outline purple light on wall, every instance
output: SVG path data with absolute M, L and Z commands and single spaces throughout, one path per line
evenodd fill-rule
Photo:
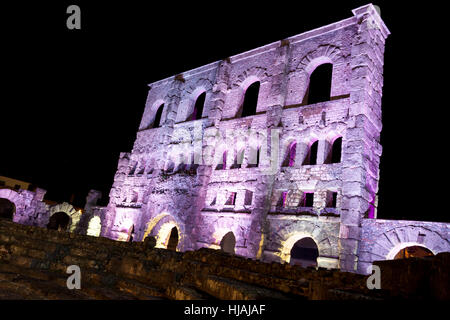
M 374 219 L 375 217 L 375 211 L 374 200 L 372 200 L 369 204 L 368 214 L 368 218 L 370 219 Z
M 223 152 L 222 161 L 223 165 L 223 169 L 226 169 L 227 163 L 226 164 L 227 158 L 227 151 L 225 151 Z
M 296 142 L 293 142 L 290 147 L 289 152 L 289 164 L 288 162 L 289 167 L 293 167 L 295 163 L 296 147 Z
M 285 192 L 282 192 L 282 207 L 284 208 L 286 205 L 286 201 L 288 192 L 287 191 L 283 191 Z

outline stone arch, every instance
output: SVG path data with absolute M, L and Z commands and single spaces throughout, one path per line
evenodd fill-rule
M 226 253 L 235 254 L 236 239 L 234 233 L 231 231 L 227 232 L 222 238 L 220 242 L 220 249 Z
M 98 215 L 94 215 L 96 216 L 91 217 L 88 223 L 87 231 L 86 233 L 87 235 L 99 237 L 101 233 L 102 226 L 102 222 L 100 217 Z
M 208 103 L 212 90 L 213 86 L 212 82 L 208 79 L 204 78 L 201 78 L 195 82 L 189 85 L 185 88 L 182 100 L 185 100 L 186 106 L 185 104 L 186 111 L 185 109 L 182 115 L 181 114 L 182 119 L 178 119 L 183 121 L 188 120 L 188 118 L 192 113 L 196 102 L 200 95 L 204 93 L 206 94 L 205 99 L 203 110 L 203 114 L 208 117 L 209 111 L 209 103 Z M 183 101 L 179 105 L 184 105 Z
M 319 257 L 321 253 L 321 248 L 319 247 L 319 243 L 311 234 L 303 232 L 298 232 L 289 236 L 282 244 L 281 252 L 280 253 L 280 257 L 284 262 L 289 263 L 290 263 L 290 259 L 291 251 L 294 245 L 299 241 L 306 238 L 310 238 L 316 243 L 319 253 Z
M 433 255 L 436 255 L 436 252 L 422 244 L 417 242 L 406 242 L 404 243 L 400 243 L 396 245 L 391 249 L 386 257 L 386 260 L 393 260 L 397 253 L 398 253 L 403 249 L 414 246 L 421 247 L 427 249 L 433 253 Z
M 178 233 L 178 244 L 176 250 L 179 251 L 184 247 L 185 236 L 185 232 L 182 224 L 173 216 L 168 213 L 164 212 L 158 215 L 152 219 L 148 222 L 146 230 L 143 236 L 142 241 L 148 236 L 154 236 L 156 239 L 156 248 L 165 248 L 167 247 L 170 235 L 173 228 L 176 228 Z
M 13 219 L 17 212 L 19 210 L 21 202 L 21 197 L 19 193 L 13 190 L 4 188 L 6 189 L 0 189 L 0 197 L 9 201 L 14 205 L 15 209 L 13 215 Z
M 377 239 L 372 246 L 371 255 L 371 261 L 380 260 L 392 259 L 398 251 L 406 247 L 413 246 L 419 246 L 427 248 L 434 254 L 442 252 L 450 252 L 450 241 L 437 232 L 421 226 L 413 225 L 397 227 L 385 232 L 375 238 Z
M 180 233 L 179 228 L 175 222 L 171 221 L 170 222 L 166 222 L 161 225 L 158 229 L 157 233 L 155 235 L 156 240 L 156 244 L 155 247 L 158 248 L 163 248 L 168 249 L 171 236 L 172 233 L 175 228 L 177 230 L 178 240 L 178 244 L 176 245 L 176 249 L 178 252 L 178 245 L 180 241 Z
M 20 205 L 20 201 L 21 197 L 19 193 L 13 190 L 5 188 L 6 189 L 0 189 L 0 198 L 3 198 L 8 200 L 15 204 L 16 208 L 17 207 Z
M 163 124 L 167 107 L 164 99 L 157 99 L 152 105 L 150 109 L 150 115 L 148 123 L 147 128 L 150 128 L 155 127 L 155 120 L 158 110 L 162 105 L 162 109 L 163 108 L 160 119 L 160 123 L 156 125 L 160 126 Z
M 284 144 L 285 146 L 282 150 L 282 166 L 285 167 L 291 167 L 295 166 L 295 162 L 298 160 L 297 157 L 297 140 L 295 139 L 287 139 Z
M 289 263 L 295 265 L 300 265 L 303 267 L 318 267 L 318 260 L 319 256 L 318 245 L 311 237 L 304 237 L 294 243 L 291 249 L 290 255 L 290 259 Z
M 76 210 L 72 205 L 66 202 L 62 202 L 64 203 L 57 204 L 49 208 L 49 220 L 55 213 L 59 212 L 63 212 L 66 213 L 69 217 L 70 218 L 69 227 L 69 231 L 72 232 L 74 231 L 81 217 L 81 213 Z
M 281 228 L 270 240 L 268 244 L 273 250 L 277 251 L 275 254 L 281 262 L 289 263 L 292 248 L 296 242 L 304 238 L 310 238 L 317 244 L 318 254 L 317 263 L 318 267 L 333 268 L 337 267 L 338 260 L 337 258 L 339 254 L 337 240 L 337 235 L 333 236 L 333 233 L 330 233 L 325 230 L 319 225 L 314 224 L 313 222 L 301 221 L 294 221 L 290 220 L 290 223 Z
M 49 215 L 50 217 L 54 214 L 58 212 L 62 212 L 66 213 L 70 217 L 76 214 L 77 211 L 76 210 L 72 205 L 66 202 L 62 202 L 64 203 L 57 204 L 49 208 Z
M 336 139 L 340 137 L 344 137 L 346 129 L 346 125 L 343 123 L 333 123 L 323 129 L 323 135 L 326 141 L 327 141 L 331 143 Z
M 14 203 L 9 200 L 5 198 L 0 198 L 0 218 L 4 218 L 9 220 L 13 220 L 15 215 L 16 209 L 16 207 Z
M 305 71 L 309 76 L 315 69 L 315 68 L 322 64 L 326 63 L 337 64 L 343 62 L 344 58 L 341 50 L 339 47 L 332 45 L 329 44 L 325 45 L 319 45 L 316 49 L 309 52 L 301 59 L 297 65 L 297 69 L 301 69 Z
M 196 82 L 189 85 L 185 88 L 185 94 L 191 97 L 196 96 L 195 98 L 205 91 L 208 92 L 212 90 L 213 86 L 212 82 L 209 79 L 203 78 L 198 79 Z M 197 94 L 194 93 L 198 92 L 197 93 Z
M 296 162 L 299 166 L 303 164 L 307 156 L 311 146 L 313 143 L 319 140 L 323 137 L 323 134 L 319 128 L 315 127 L 310 127 L 298 133 L 297 150 Z
M 64 212 L 60 211 L 59 211 L 55 213 L 49 218 L 49 222 L 47 225 L 47 229 L 64 231 L 68 231 L 71 221 L 70 217 Z
M 268 76 L 266 68 L 254 66 L 244 71 L 239 75 L 237 76 L 235 82 L 234 80 L 234 85 L 235 87 L 239 87 L 245 92 L 246 89 L 253 83 L 257 81 L 261 82 L 261 84 L 266 81 Z

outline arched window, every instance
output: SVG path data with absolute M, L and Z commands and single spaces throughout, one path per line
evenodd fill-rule
M 308 151 L 308 153 L 304 160 L 303 165 L 316 165 L 317 163 L 318 142 L 318 140 L 317 139 L 316 141 L 312 143 Z
M 331 163 L 337 163 L 341 162 L 342 143 L 342 137 L 340 137 L 336 139 L 335 140 L 333 143 L 331 153 Z
M 194 120 L 201 119 L 202 117 L 203 110 L 206 96 L 206 92 L 203 92 L 203 93 L 199 95 L 195 103 L 193 111 L 189 120 Z
M 324 164 L 339 163 L 341 162 L 341 157 L 342 141 L 342 137 L 339 137 L 333 141 L 332 145 L 326 158 L 325 159 Z
M 295 141 L 291 143 L 288 148 L 285 159 L 283 163 L 283 167 L 293 167 L 295 164 L 296 148 L 297 144 Z
M 317 267 L 317 260 L 319 253 L 317 245 L 313 239 L 309 237 L 307 237 L 300 240 L 295 243 L 291 250 L 290 257 L 290 264 L 295 265 L 299 265 L 303 267 Z
M 332 73 L 332 69 L 333 65 L 330 63 L 325 63 L 317 67 L 310 76 L 309 86 L 304 98 L 303 104 L 312 104 L 331 100 L 330 99 Z
M 158 107 L 153 124 L 153 128 L 159 128 L 161 124 L 161 118 L 164 107 L 164 104 L 162 104 L 162 105 Z
M 227 253 L 234 254 L 235 252 L 235 248 L 236 240 L 234 235 L 233 232 L 228 232 L 222 239 L 220 243 L 220 246 L 221 250 Z
M 257 114 L 256 113 L 258 99 L 260 84 L 259 80 L 250 85 L 247 89 L 245 93 L 243 104 L 242 106 L 241 117 L 245 117 L 253 115 Z

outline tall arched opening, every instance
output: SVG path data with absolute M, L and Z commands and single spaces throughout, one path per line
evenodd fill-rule
M 48 229 L 62 231 L 67 231 L 71 220 L 69 216 L 64 212 L 59 211 L 61 212 L 57 212 L 50 217 L 49 222 L 47 226 Z
M 161 121 L 162 113 L 164 108 L 164 104 L 161 104 L 158 108 L 156 113 L 155 116 L 153 123 L 153 128 L 159 128 L 161 125 Z
M 245 92 L 244 97 L 243 103 L 241 107 L 241 113 L 240 117 L 244 117 L 251 116 L 256 114 L 258 98 L 260 86 L 260 82 L 256 81 L 249 86 Z
M 317 267 L 317 260 L 319 253 L 317 245 L 313 239 L 309 237 L 305 237 L 297 241 L 293 246 L 290 253 L 290 265 L 299 265 L 303 267 Z
M 101 228 L 101 221 L 100 217 L 96 216 L 94 216 L 94 217 L 90 219 L 88 226 L 87 233 L 87 235 L 92 236 L 96 236 L 96 237 L 100 236 Z
M 320 65 L 314 70 L 310 76 L 309 86 L 305 95 L 303 102 L 306 104 L 313 104 L 330 100 L 331 89 L 332 79 L 332 73 L 333 65 L 330 63 L 325 63 Z
M 176 227 L 173 227 L 171 230 L 168 241 L 167 248 L 169 250 L 176 251 L 177 246 L 179 241 L 179 236 L 178 231 Z
M 0 198 L 0 218 L 9 219 L 7 220 L 12 220 L 16 210 L 15 204 L 7 199 L 3 198 Z
M 222 251 L 227 252 L 225 253 L 235 254 L 235 248 L 236 240 L 234 235 L 233 232 L 230 231 L 223 237 L 220 243 L 220 247 Z

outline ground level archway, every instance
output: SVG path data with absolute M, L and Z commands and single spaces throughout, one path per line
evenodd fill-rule
M 0 218 L 9 219 L 7 220 L 12 220 L 14 216 L 16 209 L 15 204 L 11 201 L 7 199 L 3 198 L 0 198 Z
M 399 259 L 412 258 L 418 257 L 421 258 L 421 257 L 434 256 L 433 252 L 427 248 L 422 246 L 409 246 L 400 250 L 393 258 L 395 260 Z
M 100 236 L 101 230 L 101 221 L 100 217 L 96 216 L 95 216 L 91 218 L 89 222 L 87 231 L 87 235 L 92 236 L 96 236 L 96 237 Z
M 306 237 L 301 239 L 294 243 L 290 252 L 290 259 L 289 263 L 292 265 L 299 265 L 303 267 L 317 267 L 317 259 L 319 256 L 319 252 L 318 247 L 314 240 L 310 237 Z
M 71 220 L 69 215 L 64 212 L 56 212 L 50 217 L 49 222 L 47 226 L 48 229 L 52 230 L 67 231 Z
M 233 233 L 231 231 L 226 234 L 225 234 L 220 243 L 220 249 L 226 253 L 235 254 L 235 251 L 236 239 Z
M 168 241 L 167 248 L 169 250 L 176 251 L 177 246 L 179 241 L 179 236 L 178 231 L 176 227 L 173 227 L 171 230 Z
M 180 240 L 180 232 L 177 225 L 173 221 L 162 224 L 155 236 L 156 238 L 156 248 L 160 248 L 172 250 L 176 251 Z

